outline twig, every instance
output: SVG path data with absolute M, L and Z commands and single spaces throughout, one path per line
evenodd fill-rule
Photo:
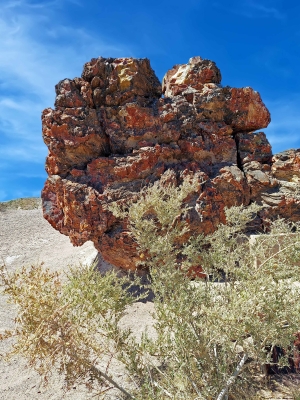
M 289 245 L 284 248 L 273 254 L 262 263 L 261 263 L 259 267 L 261 268 L 263 265 L 273 258 L 279 254 L 283 252 L 289 248 L 298 244 L 300 243 L 298 242 L 294 243 L 293 243 Z
M 187 379 L 189 379 L 197 394 L 199 398 L 201 398 L 201 394 L 197 386 L 194 381 L 193 381 L 189 378 Z
M 222 400 L 225 395 L 227 394 L 229 386 L 232 385 L 236 378 L 238 376 L 242 369 L 245 363 L 248 358 L 248 355 L 245 353 L 242 359 L 238 365 L 234 373 L 228 380 L 225 386 L 222 390 L 218 396 L 216 400 Z
M 126 398 L 134 399 L 134 397 L 123 388 L 120 386 L 119 386 L 117 382 L 116 382 L 105 373 L 101 371 L 97 368 L 95 366 L 91 365 L 90 368 L 90 370 L 97 379 L 99 380 L 102 378 L 103 378 L 113 385 L 113 386 L 119 390 L 124 394 L 128 397 Z
M 153 381 L 154 386 L 155 386 L 162 390 L 168 397 L 173 398 L 173 396 L 165 389 L 157 383 L 158 382 Z

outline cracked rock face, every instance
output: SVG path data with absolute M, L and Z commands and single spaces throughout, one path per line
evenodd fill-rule
M 214 62 L 195 57 L 186 64 L 174 66 L 164 77 L 162 88 L 147 59 L 119 58 L 104 58 L 100 57 L 85 64 L 81 78 L 61 80 L 56 87 L 55 109 L 48 108 L 42 113 L 43 137 L 49 151 L 46 163 L 46 170 L 49 176 L 42 192 L 44 216 L 55 229 L 68 236 L 74 245 L 80 245 L 91 239 L 106 261 L 125 269 L 134 269 L 138 257 L 135 245 L 130 236 L 125 221 L 118 221 L 106 207 L 112 201 L 122 202 L 137 198 L 142 187 L 164 178 L 164 172 L 170 170 L 169 179 L 180 185 L 182 174 L 196 174 L 199 178 L 199 191 L 186 200 L 192 208 L 187 218 L 192 233 L 211 233 L 220 222 L 225 222 L 224 208 L 256 201 L 264 206 L 261 215 L 261 224 L 265 219 L 279 216 L 293 220 L 300 220 L 299 170 L 300 162 L 300 150 L 291 150 L 272 156 L 271 146 L 263 132 L 253 132 L 267 126 L 270 121 L 270 114 L 261 99 L 259 93 L 250 88 L 233 88 L 220 86 L 221 74 Z

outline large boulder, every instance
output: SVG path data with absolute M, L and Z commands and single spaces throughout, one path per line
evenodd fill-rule
M 50 151 L 45 164 L 48 175 L 42 194 L 44 216 L 55 229 L 68 236 L 74 245 L 81 245 L 88 240 L 92 240 L 107 262 L 126 269 L 134 269 L 138 258 L 135 244 L 129 234 L 126 222 L 116 219 L 106 206 L 113 201 L 123 202 L 139 197 L 140 189 L 160 179 L 166 170 L 171 170 L 174 183 L 180 184 L 182 172 L 196 174 L 199 178 L 199 192 L 187 199 L 191 207 L 187 220 L 193 233 L 211 233 L 220 222 L 225 222 L 224 208 L 242 204 L 247 205 L 255 201 L 262 204 L 261 225 L 266 218 L 281 216 L 294 220 L 300 219 L 299 173 L 300 151 L 292 150 L 273 156 L 269 142 L 263 132 L 253 132 L 267 126 L 270 121 L 270 115 L 258 92 L 248 87 L 240 89 L 220 86 L 221 74 L 214 62 L 197 57 L 191 58 L 187 64 L 175 66 L 164 76 L 162 88 L 147 59 L 119 58 L 104 58 L 100 57 L 85 64 L 81 78 L 61 80 L 56 87 L 55 109 L 47 108 L 43 113 L 43 138 Z

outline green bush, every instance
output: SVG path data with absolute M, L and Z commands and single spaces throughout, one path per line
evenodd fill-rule
M 251 239 L 245 232 L 260 210 L 260 206 L 234 207 L 226 210 L 227 223 L 208 236 L 189 236 L 185 218 L 189 208 L 183 205 L 186 198 L 198 190 L 200 182 L 196 177 L 185 177 L 179 188 L 172 184 L 172 175 L 168 172 L 162 181 L 141 192 L 140 200 L 123 206 L 116 204 L 110 206 L 116 217 L 127 218 L 131 233 L 137 244 L 142 266 L 149 268 L 151 282 L 148 288 L 154 292 L 155 322 L 156 337 L 151 337 L 145 332 L 140 340 L 120 328 L 120 320 L 132 303 L 140 299 L 131 292 L 139 280 L 132 281 L 130 277 L 121 278 L 114 274 L 101 275 L 92 268 L 72 270 L 64 283 L 57 275 L 43 270 L 41 266 L 11 274 L 2 269 L 2 279 L 5 293 L 19 306 L 15 331 L 4 334 L 3 339 L 13 334 L 18 338 L 12 352 L 21 354 L 43 375 L 47 377 L 53 367 L 64 373 L 69 384 L 80 381 L 95 386 L 106 381 L 123 391 L 124 398 L 147 399 L 221 399 L 228 395 L 233 399 L 248 399 L 257 389 L 256 376 L 261 366 L 272 361 L 272 352 L 275 345 L 285 349 L 285 356 L 280 359 L 280 367 L 288 364 L 288 357 L 293 350 L 293 335 L 300 327 L 300 275 L 299 271 L 300 255 L 299 225 L 279 220 L 269 223 L 268 232 L 260 235 L 251 245 Z M 98 368 L 98 363 L 105 356 L 114 357 L 121 362 L 134 383 L 122 389 L 109 375 Z M 194 265 L 201 265 L 209 278 L 190 280 L 188 271 Z

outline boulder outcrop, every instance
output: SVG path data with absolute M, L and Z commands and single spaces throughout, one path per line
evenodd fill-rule
M 56 87 L 55 109 L 48 108 L 42 113 L 43 137 L 49 151 L 46 163 L 46 170 L 49 176 L 42 192 L 44 216 L 55 229 L 68 236 L 74 245 L 80 245 L 91 239 L 106 261 L 126 269 L 134 269 L 137 260 L 136 247 L 129 234 L 125 221 L 117 220 L 108 209 L 107 205 L 113 201 L 121 202 L 138 197 L 141 188 L 159 180 L 165 171 L 172 170 L 174 181 L 179 185 L 181 172 L 199 175 L 199 192 L 187 200 L 192 207 L 188 219 L 191 231 L 208 233 L 214 230 L 219 223 L 225 221 L 224 208 L 235 205 L 248 204 L 255 201 L 263 205 L 261 220 L 280 216 L 294 220 L 300 220 L 299 170 L 300 150 L 290 150 L 273 156 L 271 147 L 264 133 L 254 132 L 267 126 L 270 121 L 270 115 L 258 92 L 250 88 L 221 87 L 221 74 L 214 62 L 197 57 L 191 58 L 187 64 L 174 66 L 164 77 L 162 87 L 147 59 L 119 58 L 104 58 L 100 57 L 85 64 L 81 78 L 61 80 Z

